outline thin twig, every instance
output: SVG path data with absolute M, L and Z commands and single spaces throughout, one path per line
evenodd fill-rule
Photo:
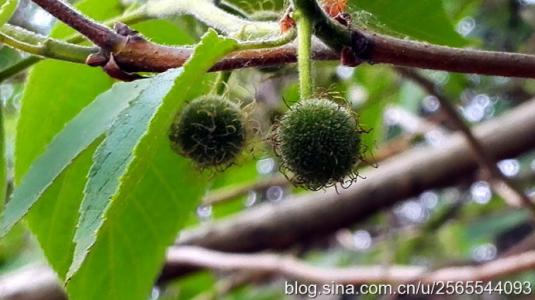
M 235 199 L 246 194 L 251 191 L 261 190 L 266 189 L 272 186 L 287 186 L 289 183 L 286 177 L 277 175 L 275 176 L 253 182 L 237 186 L 229 187 L 222 189 L 217 190 L 211 193 L 203 199 L 202 203 L 207 206 L 224 203 L 230 200 Z
M 412 70 L 404 68 L 397 68 L 397 71 L 404 76 L 420 85 L 426 92 L 436 97 L 440 104 L 441 109 L 464 136 L 471 148 L 474 158 L 490 178 L 493 183 L 494 190 L 505 198 L 510 203 L 518 203 L 518 200 L 535 215 L 535 205 L 529 197 L 525 193 L 521 191 L 512 183 L 510 179 L 505 176 L 497 166 L 495 159 L 486 151 L 484 147 L 474 135 L 470 128 L 458 113 L 453 105 L 453 101 L 446 96 L 440 91 L 436 87 L 434 83 L 423 76 Z M 506 192 L 502 189 L 495 185 L 502 185 L 506 188 Z
M 517 255 L 499 259 L 479 266 L 473 266 L 449 267 L 432 271 L 420 266 L 355 266 L 344 268 L 331 268 L 317 267 L 292 257 L 273 254 L 235 254 L 222 252 L 191 246 L 169 248 L 166 261 L 171 264 L 177 264 L 186 266 L 206 268 L 222 271 L 246 271 L 261 272 L 278 275 L 286 278 L 315 283 L 363 284 L 370 283 L 390 283 L 395 284 L 411 282 L 417 280 L 423 282 L 452 281 L 460 282 L 475 281 L 486 281 L 531 270 L 535 267 L 535 251 L 530 251 Z
M 105 49 L 109 50 L 113 49 L 124 42 L 125 38 L 105 26 L 101 25 L 78 12 L 63 1 L 57 0 L 32 0 L 32 1 L 63 22 L 88 38 L 97 45 Z
M 37 34 L 19 27 L 7 24 L 0 29 L 0 41 L 6 45 L 13 48 L 24 51 L 31 54 L 39 56 L 53 58 L 71 62 L 84 63 L 87 57 L 92 54 L 98 52 L 98 48 L 77 45 Z

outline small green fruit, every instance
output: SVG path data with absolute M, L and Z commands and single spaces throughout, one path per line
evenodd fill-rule
M 174 151 L 191 159 L 201 168 L 224 168 L 230 166 L 244 147 L 246 139 L 246 131 L 244 119 L 239 106 L 219 96 L 211 95 L 198 98 L 187 105 L 177 117 L 170 129 L 169 138 Z
M 360 136 L 362 132 L 359 127 L 355 116 L 348 108 L 326 99 L 306 99 L 294 105 L 291 109 L 280 121 L 276 134 L 276 144 L 275 149 L 282 159 L 283 168 L 293 173 L 293 180 L 297 185 L 301 185 L 309 189 L 316 190 L 339 183 L 345 183 L 346 177 L 354 175 L 353 168 L 361 158 L 361 141 Z

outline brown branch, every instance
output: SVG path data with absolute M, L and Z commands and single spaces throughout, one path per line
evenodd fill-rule
M 423 275 L 426 269 L 419 267 L 401 267 L 363 266 L 340 269 L 329 269 L 321 267 L 316 267 L 292 257 L 273 254 L 234 254 L 205 249 L 200 247 L 182 246 L 170 248 L 167 255 L 167 263 L 199 268 L 230 272 L 239 271 L 260 272 L 312 283 L 331 283 L 331 282 L 352 284 L 375 283 L 388 283 L 403 282 L 408 279 Z
M 105 49 L 110 50 L 123 42 L 125 38 L 119 35 L 110 29 L 91 20 L 75 10 L 60 0 L 31 0 L 35 3 L 57 18 L 85 36 L 99 46 Z
M 328 21 L 325 26 L 315 26 L 316 34 L 331 47 L 334 51 L 315 44 L 313 58 L 320 60 L 339 60 L 344 47 L 349 47 L 361 59 L 371 62 L 456 72 L 517 77 L 535 78 L 535 56 L 532 55 L 451 48 L 389 37 L 356 29 L 343 28 Z M 126 38 L 86 18 L 59 0 L 32 0 L 46 10 L 90 39 L 105 50 L 112 51 L 119 66 L 129 72 L 159 72 L 182 66 L 191 53 L 191 49 L 163 46 L 141 39 Z M 296 61 L 296 50 L 293 45 L 279 48 L 237 52 L 226 58 L 214 66 L 213 71 L 253 67 L 264 67 L 292 63 Z
M 517 255 L 495 260 L 482 265 L 472 266 L 462 266 L 448 267 L 431 271 L 419 266 L 356 266 L 344 268 L 331 268 L 317 267 L 292 257 L 273 254 L 233 254 L 189 246 L 169 248 L 167 256 L 167 263 L 223 271 L 243 271 L 262 272 L 310 283 L 330 283 L 351 284 L 386 283 L 397 284 L 417 281 L 426 282 L 449 281 L 463 282 L 470 281 L 487 281 L 530 270 L 535 268 L 535 251 L 530 251 Z
M 436 87 L 434 83 L 416 72 L 405 68 L 397 68 L 398 72 L 407 78 L 415 82 L 423 88 L 428 93 L 436 97 L 440 104 L 441 109 L 463 135 L 470 146 L 474 158 L 480 166 L 487 174 L 493 184 L 494 190 L 505 198 L 510 203 L 516 203 L 519 201 L 535 215 L 535 205 L 529 197 L 515 186 L 510 179 L 505 176 L 497 166 L 495 159 L 488 153 L 480 142 L 474 135 L 469 127 L 459 114 L 453 105 L 453 101 L 446 96 Z M 507 191 L 504 192 L 498 185 L 503 185 Z
M 411 41 L 407 41 L 373 34 L 367 35 L 374 45 L 370 60 L 373 64 L 388 64 L 454 72 L 517 77 L 535 78 L 535 56 L 530 55 L 449 48 Z M 186 48 L 166 47 L 147 42 L 145 45 L 139 45 L 125 46 L 124 52 L 116 54 L 116 60 L 125 70 L 133 72 L 141 71 L 156 72 L 161 72 L 171 68 L 180 67 L 187 59 L 192 51 Z M 254 50 L 237 52 L 222 60 L 213 67 L 212 71 L 228 70 L 253 67 L 262 67 L 282 65 L 296 62 L 296 48 L 292 45 L 271 49 Z M 331 50 L 316 44 L 313 50 L 313 60 L 339 60 L 340 56 Z
M 427 274 L 422 277 L 422 281 L 426 282 L 447 281 L 487 281 L 527 271 L 532 271 L 535 267 L 535 251 L 530 251 L 524 253 L 495 260 L 479 266 L 450 267 L 436 270 Z
M 5 300 L 67 300 L 67 297 L 56 276 L 53 271 L 46 266 L 32 266 L 10 273 L 4 275 L 0 277 L 0 299 Z
M 266 274 L 272 276 L 278 276 L 303 282 L 321 284 L 349 284 L 353 285 L 368 284 L 397 284 L 421 282 L 426 283 L 454 281 L 454 282 L 489 281 L 531 270 L 535 267 L 535 251 L 530 251 L 517 255 L 498 259 L 481 265 L 449 267 L 431 271 L 419 266 L 353 266 L 342 268 L 334 268 L 318 267 L 292 257 L 273 254 L 234 254 L 194 247 L 183 246 L 170 248 L 167 255 L 168 263 L 192 267 L 231 272 L 241 271 Z M 65 297 L 60 286 L 50 270 L 40 268 L 0 278 L 0 298 L 6 300 L 61 300 Z
M 446 71 L 451 72 L 467 73 L 513 77 L 535 78 L 535 56 L 526 54 L 511 53 L 454 48 L 435 45 L 394 38 L 373 33 L 366 33 L 366 36 L 373 42 L 373 49 L 370 61 L 374 63 L 392 64 L 393 65 Z

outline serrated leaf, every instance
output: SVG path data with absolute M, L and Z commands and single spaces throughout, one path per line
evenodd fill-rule
M 22 101 L 22 108 L 17 130 L 15 157 L 16 182 L 17 187 L 29 170 L 34 160 L 44 152 L 50 142 L 65 125 L 70 120 L 99 94 L 111 86 L 112 81 L 98 69 L 63 62 L 51 61 L 42 61 L 32 71 L 28 80 Z M 77 157 L 74 163 L 69 166 L 69 171 L 56 179 L 52 185 L 40 196 L 38 205 L 32 208 L 28 216 L 30 228 L 37 238 L 51 266 L 63 277 L 70 263 L 71 249 L 73 248 L 72 239 L 77 218 L 77 211 L 80 202 L 85 179 L 90 161 Z
M 144 81 L 145 90 L 134 93 L 130 106 L 119 114 L 105 140 L 98 148 L 94 156 L 94 162 L 90 170 L 80 210 L 80 218 L 75 236 L 75 245 L 74 258 L 67 277 L 71 276 L 80 266 L 90 246 L 94 243 L 97 231 L 103 221 L 102 217 L 112 197 L 117 191 L 121 178 L 132 159 L 132 151 L 145 133 L 151 119 L 164 98 L 171 89 L 177 76 L 181 73 L 181 69 L 166 72 Z
M 417 1 L 397 0 L 350 0 L 350 6 L 353 11 L 358 11 L 363 10 L 371 13 L 378 23 L 384 25 L 389 29 L 401 34 L 420 40 L 432 43 L 452 46 L 457 47 L 461 47 L 467 44 L 466 40 L 456 32 L 443 7 L 442 1 L 438 0 L 421 0 Z
M 203 39 L 182 72 L 177 78 L 174 86 L 158 108 L 146 132 L 133 150 L 133 158 L 121 179 L 119 189 L 107 210 L 103 224 L 97 234 L 97 238 L 79 269 L 73 276 L 66 287 L 72 299 L 83 300 L 87 299 L 144 300 L 148 297 L 163 260 L 166 247 L 174 241 L 178 230 L 202 195 L 207 181 L 193 168 L 191 163 L 171 150 L 167 134 L 174 117 L 184 102 L 198 94 L 203 76 L 214 63 L 227 52 L 235 48 L 235 41 L 217 37 L 216 33 L 210 32 Z
M 27 80 L 23 96 L 21 100 L 22 105 L 16 133 L 15 162 L 15 185 L 19 184 L 35 159 L 44 152 L 47 146 L 63 127 L 97 96 L 111 87 L 113 81 L 99 69 L 66 62 L 45 60 L 33 67 Z M 60 277 L 64 277 L 71 262 L 74 245 L 72 241 L 78 216 L 78 212 L 85 180 L 91 161 L 92 152 L 97 148 L 93 145 L 81 154 L 54 182 L 43 194 L 27 216 L 29 226 L 39 243 L 49 263 Z M 120 0 L 85 0 L 77 2 L 77 7 L 84 13 L 97 20 L 107 19 L 120 14 Z M 56 37 L 63 37 L 69 34 L 59 22 L 51 34 Z
M 2 3 L 0 7 L 0 26 L 1 26 L 8 22 L 15 12 L 18 6 L 19 2 L 19 0 L 3 0 L 5 1 L 0 1 L 0 3 Z
M 47 145 L 66 123 L 99 94 L 111 86 L 112 80 L 99 69 L 86 67 L 76 64 L 54 61 L 45 61 L 40 63 L 32 70 L 23 99 L 21 118 L 18 125 L 16 155 L 16 179 L 18 183 L 34 159 L 44 151 Z M 32 231 L 36 236 L 49 262 L 60 277 L 64 277 L 71 263 L 74 246 L 73 239 L 87 174 L 91 165 L 93 153 L 100 141 L 96 141 L 78 156 L 44 193 L 27 216 Z M 187 42 L 181 29 L 176 26 L 170 26 L 157 20 L 152 20 L 136 24 L 135 28 L 149 37 L 162 42 L 178 44 Z M 94 0 L 86 0 L 76 3 L 79 10 L 98 20 L 112 18 L 121 13 L 121 5 L 119 0 L 106 1 Z M 59 22 L 52 35 L 56 37 L 64 37 L 73 33 L 72 29 Z
M 33 205 L 60 174 L 82 151 L 90 146 L 95 140 L 109 129 L 114 119 L 128 106 L 129 102 L 136 98 L 150 83 L 142 80 L 131 84 L 121 83 L 117 84 L 111 89 L 97 97 L 95 101 L 82 110 L 50 143 L 44 153 L 35 160 L 19 186 L 15 190 L 2 215 L 0 226 L 0 237 L 5 235 L 29 210 Z

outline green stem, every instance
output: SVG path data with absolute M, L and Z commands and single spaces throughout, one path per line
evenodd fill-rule
M 247 19 L 249 18 L 247 13 L 240 8 L 224 1 L 219 0 L 215 0 L 214 3 L 215 5 L 229 13 L 233 14 L 242 18 Z
M 41 56 L 68 61 L 80 63 L 84 63 L 87 57 L 91 54 L 95 53 L 98 49 L 93 47 L 88 47 L 71 44 L 62 41 L 39 35 L 16 26 L 6 25 L 0 29 L 0 41 L 6 45 L 15 49 L 23 51 L 34 55 Z
M 311 20 L 315 35 L 319 38 L 328 46 L 338 52 L 340 52 L 344 47 L 351 46 L 353 42 L 352 31 L 335 22 L 328 16 L 325 13 L 319 5 L 317 0 L 292 0 L 293 4 L 296 11 L 298 11 L 310 20 Z
M 297 33 L 295 30 L 290 30 L 282 34 L 271 38 L 259 40 L 249 41 L 240 42 L 237 50 L 250 50 L 268 48 L 273 48 L 285 45 L 296 39 Z
M 211 92 L 212 94 L 221 95 L 224 93 L 228 83 L 233 72 L 229 71 L 222 71 L 218 73 L 214 86 Z
M 8 67 L 4 69 L 0 72 L 0 83 L 14 76 L 33 65 L 41 60 L 38 56 L 32 56 L 25 59 L 23 59 Z
M 302 100 L 307 99 L 312 97 L 313 93 L 312 66 L 311 64 L 312 56 L 311 50 L 312 46 L 312 24 L 309 18 L 298 10 L 294 14 L 294 18 L 296 19 L 298 34 L 298 65 L 300 85 L 300 97 Z
M 13 65 L 5 69 L 0 72 L 0 83 L 32 66 L 41 60 L 41 57 L 35 56 L 29 57 L 19 61 Z M 132 11 L 106 21 L 104 24 L 109 26 L 117 22 L 120 22 L 129 25 L 138 23 L 143 21 L 149 19 L 143 7 L 141 7 Z M 87 40 L 84 36 L 77 32 L 65 40 L 69 43 L 78 44 Z M 11 32 L 12 36 L 17 37 L 20 30 L 13 31 L 10 24 L 6 24 L 0 28 L 0 32 L 6 30 Z M 40 41 L 36 39 L 34 43 L 38 43 Z

